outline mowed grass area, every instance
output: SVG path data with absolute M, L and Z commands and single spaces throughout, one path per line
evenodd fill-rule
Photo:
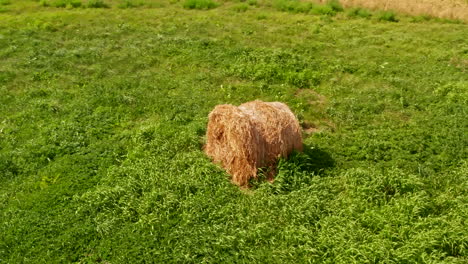
M 108 2 L 109 8 L 58 8 L 31 1 L 12 1 L 2 6 L 0 21 L 0 263 L 152 263 L 305 263 L 466 263 L 468 259 L 468 164 L 467 160 L 468 102 L 468 25 L 431 20 L 415 23 L 413 19 L 402 17 L 398 23 L 369 18 L 351 17 L 340 11 L 336 16 L 281 11 L 273 6 L 224 2 L 209 10 L 183 9 L 185 1 L 145 1 L 133 8 L 117 8 L 118 2 Z M 254 99 L 286 102 L 298 117 L 306 130 L 305 150 L 280 163 L 275 182 L 255 181 L 248 190 L 232 185 L 227 174 L 205 156 L 202 150 L 208 113 L 215 105 L 225 103 L 237 104 Z

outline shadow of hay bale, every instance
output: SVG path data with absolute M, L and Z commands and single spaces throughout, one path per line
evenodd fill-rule
M 329 153 L 320 148 L 304 144 L 303 154 L 308 158 L 305 160 L 298 160 L 303 162 L 303 167 L 304 171 L 312 172 L 316 175 L 319 175 L 323 171 L 327 169 L 331 168 L 335 166 L 335 162 Z M 297 156 L 291 156 L 290 161 Z
M 304 148 L 303 152 L 295 152 L 290 155 L 288 159 L 280 159 L 278 164 L 277 173 L 273 182 L 267 182 L 267 172 L 260 173 L 258 179 L 252 179 L 249 183 L 252 189 L 260 189 L 277 194 L 283 194 L 309 187 L 312 183 L 313 178 L 319 176 L 323 176 L 327 170 L 335 166 L 335 162 L 329 153 L 320 148 L 304 144 Z

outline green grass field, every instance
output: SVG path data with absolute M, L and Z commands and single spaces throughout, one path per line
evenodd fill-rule
M 362 10 L 339 10 L 334 4 L 319 6 L 287 1 L 214 2 L 208 1 L 56 1 L 0 0 L 0 263 L 380 263 L 468 263 L 468 25 L 461 22 Z M 251 189 L 241 189 L 229 182 L 229 175 L 207 158 L 202 151 L 208 114 L 215 105 L 225 103 L 238 104 L 255 99 L 286 102 L 308 132 L 305 136 L 305 151 L 280 162 L 276 182 L 254 181 Z

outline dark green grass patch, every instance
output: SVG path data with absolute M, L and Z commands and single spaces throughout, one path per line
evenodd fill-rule
M 105 1 L 101 0 L 89 0 L 86 6 L 89 8 L 108 8 L 110 7 Z
M 258 6 L 259 4 L 260 3 L 256 0 L 247 0 L 247 4 L 251 6 Z
M 328 1 L 326 5 L 330 7 L 330 8 L 336 12 L 343 12 L 344 10 L 344 9 L 340 2 L 338 1 L 340 0 L 332 0 Z
M 40 1 L 40 5 L 44 7 L 48 7 L 63 8 L 78 8 L 82 6 L 82 2 L 79 0 L 43 0 L 45 1 Z
M 40 6 L 46 7 L 50 6 L 50 2 L 46 0 L 42 0 L 39 2 Z
M 68 6 L 72 7 L 73 8 L 78 8 L 82 6 L 82 2 L 79 0 L 71 0 L 68 2 Z
M 145 3 L 142 1 L 127 0 L 123 0 L 118 4 L 118 8 L 126 9 L 127 8 L 135 8 L 144 6 Z
M 325 15 L 332 16 L 336 14 L 336 12 L 332 6 L 326 5 L 318 5 L 311 9 L 310 12 L 312 14 L 321 15 Z
M 67 1 L 63 0 L 56 0 L 52 2 L 51 1 L 51 6 L 59 8 L 65 8 L 67 5 Z
M 351 17 L 357 17 L 366 18 L 370 18 L 372 15 L 372 13 L 366 9 L 360 8 L 352 8 L 348 10 L 347 15 Z
M 215 8 L 219 6 L 219 4 L 211 0 L 185 0 L 183 7 L 187 9 L 211 9 Z
M 319 15 L 328 15 L 333 16 L 338 12 L 342 12 L 344 9 L 338 1 L 330 1 L 325 4 L 316 4 L 314 3 L 295 0 L 274 0 L 273 5 L 277 10 L 289 12 L 294 13 L 309 13 Z
M 377 16 L 376 16 L 379 21 L 398 22 L 400 20 L 397 17 L 396 13 L 392 11 L 382 11 L 378 13 Z
M 244 3 L 239 4 L 235 5 L 232 7 L 232 11 L 233 10 L 240 13 L 245 12 L 249 9 L 249 5 Z
M 306 13 L 310 11 L 314 6 L 315 5 L 309 2 L 303 2 L 295 0 L 275 0 L 273 3 L 274 7 L 279 10 L 284 11 L 296 13 Z

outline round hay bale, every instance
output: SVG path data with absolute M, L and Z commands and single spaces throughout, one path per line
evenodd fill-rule
M 257 178 L 257 169 L 267 167 L 271 172 L 275 169 L 278 158 L 282 157 L 287 158 L 292 151 L 302 151 L 302 139 L 300 126 L 298 121 L 287 105 L 279 102 L 264 102 L 257 100 L 243 104 L 238 107 L 227 104 L 216 106 L 209 116 L 207 131 L 207 142 L 205 148 L 206 154 L 212 158 L 214 162 L 221 164 L 232 177 L 232 182 L 240 186 L 246 186 L 251 178 Z

